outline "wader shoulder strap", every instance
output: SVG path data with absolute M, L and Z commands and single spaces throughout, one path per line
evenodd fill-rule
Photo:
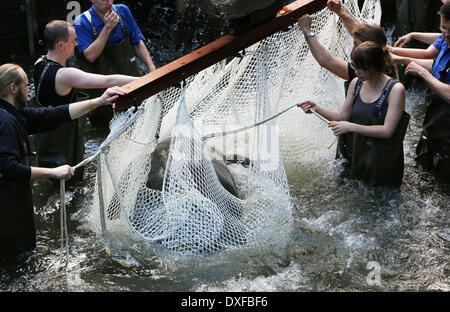
M 114 4 L 113 7 L 116 12 L 119 16 L 119 20 L 121 27 L 122 32 L 124 37 L 127 37 L 128 35 L 126 27 L 123 21 L 123 19 L 119 11 Z
M 93 34 L 94 40 L 99 36 L 99 34 L 94 25 L 92 21 L 92 17 L 89 11 L 89 10 L 83 13 L 89 22 L 90 22 Z
M 39 100 L 39 96 L 42 82 L 45 75 L 49 68 L 50 68 L 51 64 L 46 57 L 47 56 L 43 56 L 35 63 L 38 63 L 41 59 L 45 64 L 45 66 L 40 76 L 39 82 L 36 91 L 36 96 L 35 96 L 37 104 L 39 104 L 42 108 L 43 106 Z
M 381 95 L 376 104 L 376 117 L 379 117 L 377 118 L 382 119 L 382 111 L 381 109 L 384 102 L 387 96 L 389 95 L 392 88 L 397 82 L 400 82 L 397 80 L 393 79 L 389 79 L 385 86 L 383 91 Z
M 359 94 L 362 87 L 362 83 L 363 83 L 362 81 L 358 79 L 355 86 L 354 95 L 354 100 L 356 100 L 356 99 Z
M 442 70 L 439 72 L 440 76 L 439 80 L 444 83 L 450 69 L 450 59 L 449 59 L 446 65 L 443 70 Z

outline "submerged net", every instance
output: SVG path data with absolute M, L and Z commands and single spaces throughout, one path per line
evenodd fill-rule
M 218 63 L 187 79 L 182 88 L 169 88 L 145 101 L 135 113 L 132 109 L 116 116 L 111 123 L 111 133 L 100 149 L 92 218 L 97 229 L 106 237 L 112 233 L 125 233 L 137 241 L 144 242 L 153 247 L 184 255 L 207 253 L 246 246 L 265 246 L 281 241 L 288 236 L 293 222 L 291 197 L 284 165 L 312 158 L 315 150 L 321 149 L 330 138 L 311 137 L 315 127 L 305 122 L 307 115 L 295 108 L 274 119 L 268 118 L 300 101 L 313 100 L 328 108 L 338 108 L 344 101 L 343 81 L 320 67 L 313 58 L 297 24 L 287 31 L 277 33 L 248 48 L 240 57 Z M 329 10 L 325 9 L 313 15 L 313 30 L 320 41 L 336 56 L 347 60 L 353 44 L 341 21 Z M 361 21 L 378 23 L 381 15 L 379 1 L 367 0 L 361 13 L 355 1 L 345 1 L 348 11 Z M 245 129 L 222 135 L 215 134 L 239 128 Z M 271 119 L 257 127 L 248 127 L 265 119 Z

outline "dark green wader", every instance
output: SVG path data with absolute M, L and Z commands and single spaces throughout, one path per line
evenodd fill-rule
M 85 149 L 84 142 L 84 138 L 86 118 L 83 116 L 78 119 L 64 122 L 59 124 L 56 130 L 35 134 L 34 139 L 37 157 L 37 166 L 42 167 L 53 168 L 67 164 L 74 166 L 81 162 L 84 158 Z M 71 98 L 65 103 L 68 104 L 88 99 L 88 95 L 73 89 Z M 79 168 L 75 171 L 75 175 L 65 184 L 70 185 L 81 181 L 83 177 L 84 168 Z M 35 104 L 32 106 L 43 107 L 39 102 L 38 97 L 41 82 L 40 81 L 36 91 Z M 41 79 L 44 77 L 50 65 L 48 63 L 42 72 Z M 51 179 L 55 184 L 59 185 L 59 181 Z
M 144 72 L 140 67 L 137 61 L 137 57 L 131 43 L 121 16 L 118 10 L 115 11 L 119 14 L 121 29 L 124 37 L 122 41 L 116 44 L 106 45 L 101 55 L 92 63 L 86 60 L 84 56 L 79 53 L 77 53 L 78 62 L 81 70 L 92 73 L 108 75 L 115 74 L 120 74 L 134 76 L 143 76 Z M 88 117 L 93 126 L 98 127 L 108 127 L 109 123 L 113 116 L 113 110 L 111 106 L 107 105 L 108 106 L 102 106 L 88 113 Z M 103 93 L 105 89 L 87 89 L 82 91 L 88 93 L 91 99 L 99 96 Z M 90 19 L 88 18 L 91 22 L 94 40 L 98 37 L 99 33 L 95 28 Z
M 31 181 L 2 181 L 0 178 L 0 202 L 1 206 L 0 213 L 0 257 L 15 256 L 23 252 L 33 250 L 36 246 L 36 238 L 33 206 L 31 185 Z M 22 164 L 28 165 L 26 158 L 21 161 Z
M 404 165 L 403 141 L 407 129 L 410 117 L 405 111 L 403 113 L 396 130 L 390 139 L 381 139 L 364 136 L 356 133 L 352 133 L 352 141 L 351 176 L 353 179 L 362 180 L 367 184 L 373 186 L 379 186 L 400 187 L 402 182 Z M 365 117 L 352 115 L 350 122 L 365 125 L 380 125 L 384 124 L 384 120 L 373 117 Z
M 36 134 L 34 138 L 37 156 L 37 163 L 39 167 L 53 168 L 67 164 L 74 166 L 81 162 L 84 158 L 85 149 L 84 142 L 84 138 L 86 119 L 85 117 L 81 117 L 76 120 L 69 121 L 59 124 L 57 130 Z M 75 171 L 75 175 L 65 183 L 69 185 L 76 183 L 82 180 L 84 171 L 83 168 L 79 168 Z M 51 180 L 54 182 L 59 182 L 55 180 Z
M 435 94 L 429 88 L 426 98 L 426 110 L 423 125 L 423 130 L 416 149 L 416 162 L 423 167 L 423 170 L 432 171 L 439 182 L 446 183 L 450 183 L 450 104 L 446 102 Z M 443 70 L 439 72 L 441 82 L 445 83 L 450 67 L 450 60 L 446 65 Z
M 364 136 L 357 133 L 347 133 L 339 137 L 337 152 L 337 158 L 344 157 L 348 161 L 343 167 L 350 170 L 350 178 L 360 180 L 371 186 L 385 186 L 399 188 L 402 182 L 404 167 L 404 159 L 403 142 L 410 119 L 410 115 L 404 111 L 393 135 L 390 139 L 381 139 Z M 384 119 L 377 117 L 369 117 L 352 114 L 349 122 L 365 125 L 380 125 L 384 124 Z M 377 115 L 381 115 L 381 106 L 387 93 L 381 96 L 377 104 Z M 355 100 L 359 91 L 355 89 Z M 390 92 L 386 88 L 385 92 Z
M 450 183 L 450 105 L 430 91 L 429 91 L 426 98 L 426 103 L 427 107 L 423 124 L 423 130 L 416 149 L 416 162 L 423 167 L 423 170 L 432 171 L 439 182 L 446 183 Z

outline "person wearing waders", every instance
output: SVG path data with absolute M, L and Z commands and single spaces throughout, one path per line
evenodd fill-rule
M 450 131 L 449 127 L 450 123 L 450 77 L 449 73 L 450 67 L 450 3 L 445 3 L 440 10 L 440 28 L 442 35 L 433 45 L 439 52 L 436 58 L 427 62 L 422 59 L 420 63 L 411 59 L 404 73 L 422 77 L 429 88 L 426 98 L 426 110 L 423 125 L 423 129 L 416 150 L 416 162 L 425 170 L 432 171 L 439 182 L 446 183 L 450 183 Z
M 55 129 L 59 123 L 78 118 L 94 108 L 111 103 L 120 95 L 126 94 L 117 87 L 108 89 L 100 98 L 54 107 L 45 107 L 37 108 L 27 107 L 28 90 L 28 79 L 26 74 L 20 66 L 15 64 L 5 64 L 0 67 L 0 254 L 1 258 L 13 257 L 32 251 L 36 246 L 36 238 L 31 184 L 33 180 L 50 178 L 59 179 L 70 179 L 74 174 L 74 168 L 66 164 L 55 168 L 49 168 L 29 166 L 27 158 L 30 154 L 30 144 L 28 136 L 38 133 Z
M 82 99 L 81 93 L 78 92 L 80 88 L 106 88 L 114 86 L 121 86 L 136 79 L 136 77 L 121 75 L 102 75 L 87 73 L 73 67 L 66 67 L 66 62 L 74 53 L 74 49 L 77 44 L 74 27 L 65 21 L 54 20 L 47 24 L 43 33 L 43 37 L 49 52 L 37 60 L 33 68 L 35 91 L 35 106 L 58 106 L 75 102 Z M 61 124 L 53 131 L 37 134 L 34 138 L 37 157 L 37 165 L 45 167 L 57 167 L 64 164 L 74 166 L 83 160 L 85 151 L 84 144 L 84 130 L 86 121 L 84 117 L 79 119 L 65 122 Z M 83 176 L 83 170 L 79 169 L 70 182 L 75 183 L 80 181 Z
M 336 136 L 344 134 L 351 134 L 352 142 L 352 156 L 349 160 L 351 177 L 372 186 L 387 186 L 397 188 L 402 184 L 404 164 L 403 141 L 410 116 L 404 111 L 405 103 L 405 89 L 403 85 L 386 74 L 390 65 L 387 47 L 379 45 L 373 42 L 363 42 L 351 54 L 351 64 L 357 76 L 350 83 L 344 104 L 339 111 L 331 111 L 309 101 L 298 104 L 306 113 L 311 113 L 311 108 L 330 121 L 329 126 Z
M 344 84 L 345 94 L 346 94 L 351 81 L 356 77 L 355 71 L 349 62 L 333 55 L 327 48 L 323 46 L 315 36 L 311 29 L 312 21 L 312 17 L 308 15 L 304 15 L 298 19 L 298 23 L 313 56 L 320 66 L 339 77 L 345 80 Z M 362 43 L 368 41 L 374 42 L 381 46 L 385 47 L 387 43 L 387 38 L 383 29 L 378 25 L 364 23 L 360 24 L 353 19 L 341 6 L 340 0 L 330 0 L 327 4 L 328 8 L 339 16 L 343 20 L 348 32 L 353 36 L 353 50 Z M 345 160 L 344 167 L 349 168 L 352 155 L 352 135 L 343 134 L 339 136 L 336 152 L 336 159 L 341 159 Z M 388 62 L 388 73 L 391 77 L 396 78 L 396 72 L 394 66 Z
M 128 7 L 122 4 L 114 5 L 114 0 L 91 0 L 92 6 L 89 10 L 83 13 L 76 18 L 74 24 L 76 32 L 78 45 L 77 60 L 81 69 L 88 72 L 100 74 L 121 74 L 133 76 L 142 76 L 144 72 L 139 65 L 137 58 L 141 60 L 148 69 L 149 72 L 156 70 L 150 54 L 143 40 L 144 38 L 137 24 Z M 102 107 L 101 109 L 91 112 L 88 117 L 92 124 L 96 127 L 107 127 L 113 115 L 113 111 L 111 107 Z M 92 96 L 97 96 L 92 91 L 85 91 Z

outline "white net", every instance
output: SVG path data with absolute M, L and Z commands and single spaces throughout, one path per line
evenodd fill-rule
M 332 137 L 321 138 L 310 134 L 316 132 L 314 128 L 324 126 L 306 122 L 307 115 L 295 108 L 280 116 L 256 127 L 247 127 L 304 100 L 314 100 L 329 108 L 338 108 L 344 100 L 343 81 L 320 67 L 313 58 L 297 24 L 287 31 L 277 33 L 250 47 L 242 57 L 219 63 L 187 79 L 183 88 L 170 88 L 144 101 L 137 112 L 129 111 L 116 116 L 111 125 L 111 133 L 102 146 L 97 175 L 96 194 L 92 216 L 97 229 L 103 233 L 127 233 L 135 240 L 182 255 L 205 254 L 226 249 L 273 244 L 288 237 L 292 223 L 292 204 L 284 165 L 314 158 L 314 151 L 320 149 Z M 313 15 L 313 30 L 320 41 L 336 56 L 347 60 L 353 44 L 341 21 L 329 10 L 325 9 Z M 378 23 L 381 15 L 380 1 L 367 0 L 361 13 L 355 1 L 344 1 L 350 13 L 362 21 Z M 222 136 L 207 135 L 245 127 L 247 129 Z

